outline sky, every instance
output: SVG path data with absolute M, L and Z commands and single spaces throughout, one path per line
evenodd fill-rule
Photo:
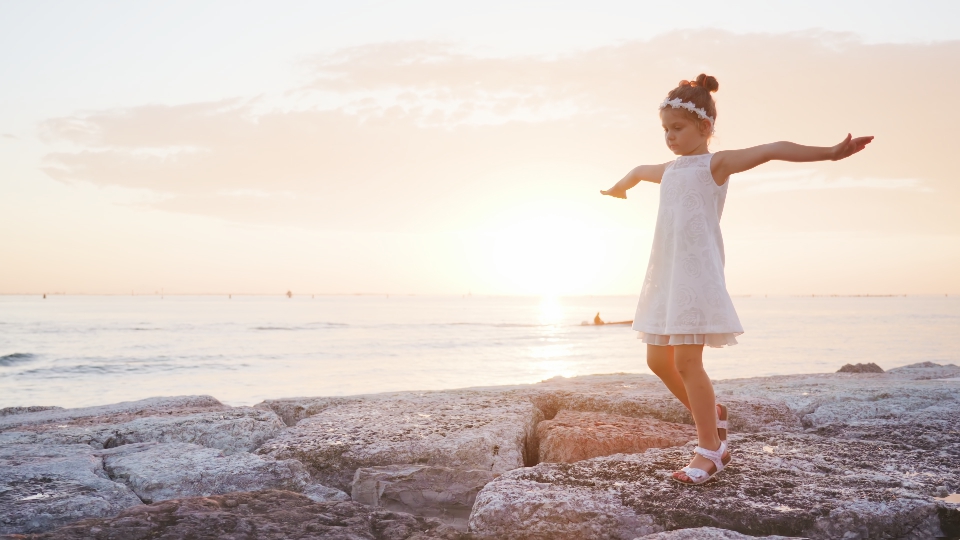
M 142 294 L 278 294 L 637 294 L 644 276 L 657 210 L 657 185 L 641 184 L 623 202 L 598 195 L 636 165 L 673 159 L 663 143 L 656 106 L 676 83 L 705 71 L 720 80 L 715 151 L 785 140 L 828 147 L 848 134 L 877 136 L 866 151 L 842 162 L 769 165 L 732 177 L 723 219 L 728 289 L 733 294 L 960 294 L 960 196 L 952 145 L 960 116 L 955 97 L 960 86 L 960 4 L 953 2 L 559 2 L 5 2 L 0 10 L 0 294 Z

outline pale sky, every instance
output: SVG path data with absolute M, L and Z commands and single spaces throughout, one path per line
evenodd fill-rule
M 641 185 L 624 202 L 597 195 L 635 165 L 672 160 L 662 141 L 656 105 L 678 81 L 706 71 L 720 81 L 715 151 L 783 140 L 832 146 L 848 133 L 878 137 L 868 150 L 840 163 L 772 164 L 732 178 L 723 222 L 731 294 L 960 294 L 960 196 L 952 142 L 960 117 L 955 97 L 960 87 L 960 2 L 491 2 L 3 2 L 0 8 L 0 293 L 212 293 L 569 294 L 636 294 L 643 279 L 656 215 L 657 185 Z

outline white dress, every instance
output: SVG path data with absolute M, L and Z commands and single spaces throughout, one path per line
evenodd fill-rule
M 650 258 L 633 325 L 643 342 L 658 345 L 700 344 L 715 347 L 737 344 L 736 337 L 744 332 L 726 287 L 724 273 L 724 247 L 719 223 L 724 204 L 729 180 L 719 187 L 714 180 L 710 166 L 713 153 L 690 156 L 682 156 L 667 165 L 661 181 L 659 209 Z

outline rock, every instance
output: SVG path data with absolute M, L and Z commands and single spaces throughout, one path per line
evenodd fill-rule
M 12 415 L 53 410 L 64 410 L 60 407 L 52 406 L 27 406 L 23 407 L 19 406 L 11 407 L 0 408 L 0 417 L 8 416 Z
M 207 496 L 239 491 L 257 491 L 267 489 L 279 489 L 301 492 L 310 480 L 302 464 L 294 460 L 272 461 L 244 451 L 227 455 L 220 450 L 184 443 L 148 443 L 128 445 L 101 452 L 104 459 L 104 468 L 110 477 L 129 486 L 143 502 L 149 503 L 170 499 L 197 496 Z
M 346 501 L 351 500 L 351 496 L 340 490 L 321 485 L 322 484 L 309 484 L 304 488 L 303 493 L 305 495 L 315 502 L 342 501 Z
M 419 464 L 468 470 L 485 470 L 497 474 L 523 466 L 526 461 L 535 461 L 537 456 L 526 447 L 535 437 L 535 426 L 540 417 L 537 409 L 523 397 L 510 392 L 460 391 L 384 394 L 368 396 L 346 404 L 331 406 L 305 418 L 259 448 L 256 453 L 279 459 L 293 458 L 302 462 L 319 483 L 347 491 L 358 468 L 408 464 Z
M 303 495 L 286 491 L 271 490 L 248 493 L 234 493 L 216 496 L 176 499 L 127 509 L 114 518 L 85 520 L 47 533 L 12 537 L 25 540 L 133 540 L 153 538 L 168 540 L 183 540 L 203 538 L 225 538 L 257 540 L 324 539 L 363 540 L 454 540 L 464 537 L 460 533 L 436 520 L 399 513 L 372 509 L 355 502 L 315 502 Z
M 887 373 L 895 376 L 919 380 L 939 379 L 960 377 L 960 366 L 952 364 L 942 365 L 931 362 L 922 362 L 891 369 Z
M 639 453 L 647 449 L 683 445 L 696 438 L 696 430 L 693 426 L 660 421 L 655 419 L 632 418 L 608 413 L 561 411 L 551 420 L 541 421 L 537 427 L 540 462 L 562 462 L 569 463 L 589 458 L 620 453 Z
M 357 469 L 352 485 L 352 500 L 369 506 L 441 518 L 445 522 L 465 531 L 470 511 L 478 493 L 495 476 L 488 470 L 465 470 L 419 465 L 392 465 Z
M 836 373 L 884 373 L 884 370 L 876 364 L 871 362 L 871 363 L 846 364 L 839 369 Z
M 127 422 L 136 418 L 147 416 L 182 415 L 200 411 L 225 410 L 230 408 L 210 396 L 179 396 L 175 397 L 156 397 L 136 401 L 91 407 L 67 409 L 55 408 L 0 417 L 0 431 L 6 431 L 21 426 L 54 423 L 79 427 L 103 424 L 113 424 Z
M 733 531 L 708 527 L 698 527 L 700 528 L 673 530 L 675 531 L 656 533 L 635 539 L 636 540 L 789 540 L 797 537 L 771 536 L 766 536 L 760 537 L 750 536 Z
M 489 483 L 479 494 L 470 521 L 471 530 L 484 537 L 538 538 L 561 537 L 626 539 L 671 529 L 712 526 L 750 534 L 775 534 L 823 539 L 856 538 L 931 538 L 947 533 L 952 520 L 960 520 L 960 508 L 931 498 L 937 485 L 960 483 L 960 458 L 885 443 L 830 439 L 811 435 L 778 432 L 732 436 L 734 461 L 714 482 L 698 487 L 683 486 L 669 479 L 670 472 L 689 462 L 693 447 L 651 449 L 642 454 L 623 454 L 565 464 L 543 464 L 510 472 Z
M 88 444 L 95 448 L 112 448 L 128 444 L 144 442 L 186 442 L 219 449 L 229 453 L 253 450 L 265 441 L 281 432 L 286 427 L 276 414 L 271 411 L 244 407 L 238 407 L 204 412 L 188 412 L 192 409 L 167 410 L 156 416 L 146 416 L 119 423 L 109 422 L 118 418 L 129 418 L 128 414 L 107 416 L 103 423 L 95 423 L 88 417 L 78 421 L 50 422 L 28 425 L 21 425 L 12 430 L 5 431 L 0 439 L 13 442 L 35 444 Z M 156 413 L 156 411 L 143 411 L 142 414 Z
M 552 379 L 536 385 L 531 389 L 531 400 L 543 413 L 545 419 L 551 419 L 561 410 L 585 412 L 602 412 L 637 418 L 652 418 L 667 422 L 693 425 L 693 419 L 685 407 L 665 389 L 662 382 L 655 377 L 646 375 L 616 374 L 584 376 L 567 379 Z M 798 416 L 780 400 L 742 394 L 727 394 L 718 386 L 717 399 L 736 412 L 730 416 L 730 429 L 735 432 L 751 432 L 781 430 L 786 431 L 802 431 Z
M 142 503 L 126 485 L 111 481 L 102 467 L 101 458 L 94 456 L 94 448 L 84 445 L 38 447 L 26 445 L 0 445 L 0 534 L 42 532 L 83 518 L 112 516 L 124 509 Z
M 356 401 L 357 399 L 333 397 L 315 397 L 311 398 L 290 398 L 266 400 L 254 406 L 255 408 L 272 411 L 278 415 L 287 426 L 292 426 L 304 418 L 312 416 L 332 406 L 342 405 Z

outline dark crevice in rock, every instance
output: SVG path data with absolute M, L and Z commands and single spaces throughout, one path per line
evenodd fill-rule
M 960 508 L 940 505 L 937 512 L 938 513 L 939 523 L 942 533 L 948 537 L 960 538 Z
M 537 427 L 540 421 L 547 419 L 544 412 L 534 403 L 533 412 L 533 417 L 524 438 L 523 461 L 525 467 L 532 467 L 539 464 L 539 439 L 537 431 Z M 555 410 L 550 418 L 556 415 Z

